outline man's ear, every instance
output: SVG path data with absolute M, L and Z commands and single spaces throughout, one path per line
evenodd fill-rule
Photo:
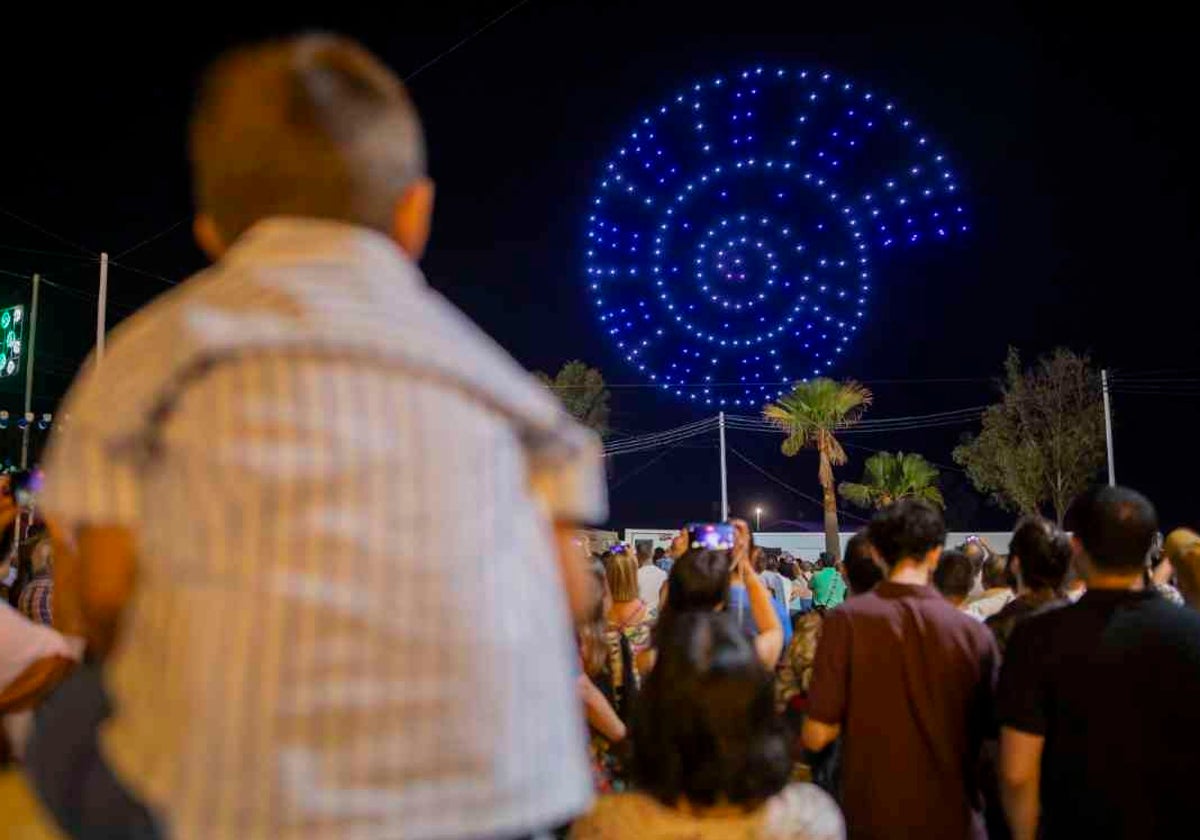
M 227 249 L 227 244 L 224 239 L 211 216 L 200 212 L 195 218 L 193 224 L 193 235 L 199 247 L 214 262 L 220 259 Z
M 415 262 L 422 257 L 429 239 L 435 192 L 434 182 L 426 176 L 413 181 L 405 190 L 396 202 L 393 214 L 392 238 Z

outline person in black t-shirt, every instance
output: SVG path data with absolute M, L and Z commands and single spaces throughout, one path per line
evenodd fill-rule
M 1030 840 L 1035 837 L 1146 838 L 1181 836 L 1195 830 L 1195 785 L 1200 776 L 1200 614 L 1174 605 L 1142 585 L 1145 559 L 1158 525 L 1151 502 L 1132 490 L 1108 486 L 1088 494 L 1076 507 L 1075 546 L 1089 588 L 1078 603 L 1025 619 L 1012 632 L 1001 677 L 998 704 L 1001 733 L 1001 789 L 1015 840 Z

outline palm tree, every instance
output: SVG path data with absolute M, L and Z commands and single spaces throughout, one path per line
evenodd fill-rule
M 861 507 L 881 509 L 902 498 L 918 498 L 944 508 L 944 500 L 936 484 L 939 471 L 922 456 L 917 454 L 879 452 L 865 461 L 862 483 L 842 482 L 837 489 L 843 498 Z
M 868 388 L 852 380 L 838 382 L 824 377 L 796 383 L 791 392 L 764 409 L 764 417 L 787 435 L 781 447 L 784 455 L 793 456 L 805 448 L 816 449 L 819 461 L 818 477 L 822 487 L 826 549 L 834 557 L 840 556 L 833 467 L 845 464 L 847 455 L 834 433 L 855 424 L 872 401 L 873 396 Z

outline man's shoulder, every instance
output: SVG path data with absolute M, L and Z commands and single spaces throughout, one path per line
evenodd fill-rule
M 1161 634 L 1175 642 L 1190 643 L 1195 647 L 1200 648 L 1200 612 L 1188 607 L 1177 605 L 1163 596 L 1146 599 L 1141 605 L 1139 612 L 1142 622 L 1151 626 L 1155 632 Z

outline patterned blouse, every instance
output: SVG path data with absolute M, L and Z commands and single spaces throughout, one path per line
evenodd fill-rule
M 33 622 L 52 627 L 52 609 L 53 579 L 51 574 L 48 572 L 32 577 L 21 591 L 18 601 L 19 611 Z
M 608 646 L 608 672 L 611 676 L 613 690 L 619 701 L 623 695 L 625 674 L 622 666 L 621 635 L 627 639 L 634 659 L 652 645 L 652 632 L 657 619 L 657 609 L 640 602 L 641 606 L 622 622 L 615 622 L 609 619 L 606 630 L 606 639 Z M 633 673 L 634 679 L 638 681 L 635 687 L 640 687 L 640 677 L 634 667 Z
M 778 712 L 783 713 L 795 697 L 806 697 L 811 682 L 816 651 L 823 619 L 819 612 L 813 611 L 802 615 L 797 621 L 792 640 L 780 661 L 776 682 L 776 707 Z

